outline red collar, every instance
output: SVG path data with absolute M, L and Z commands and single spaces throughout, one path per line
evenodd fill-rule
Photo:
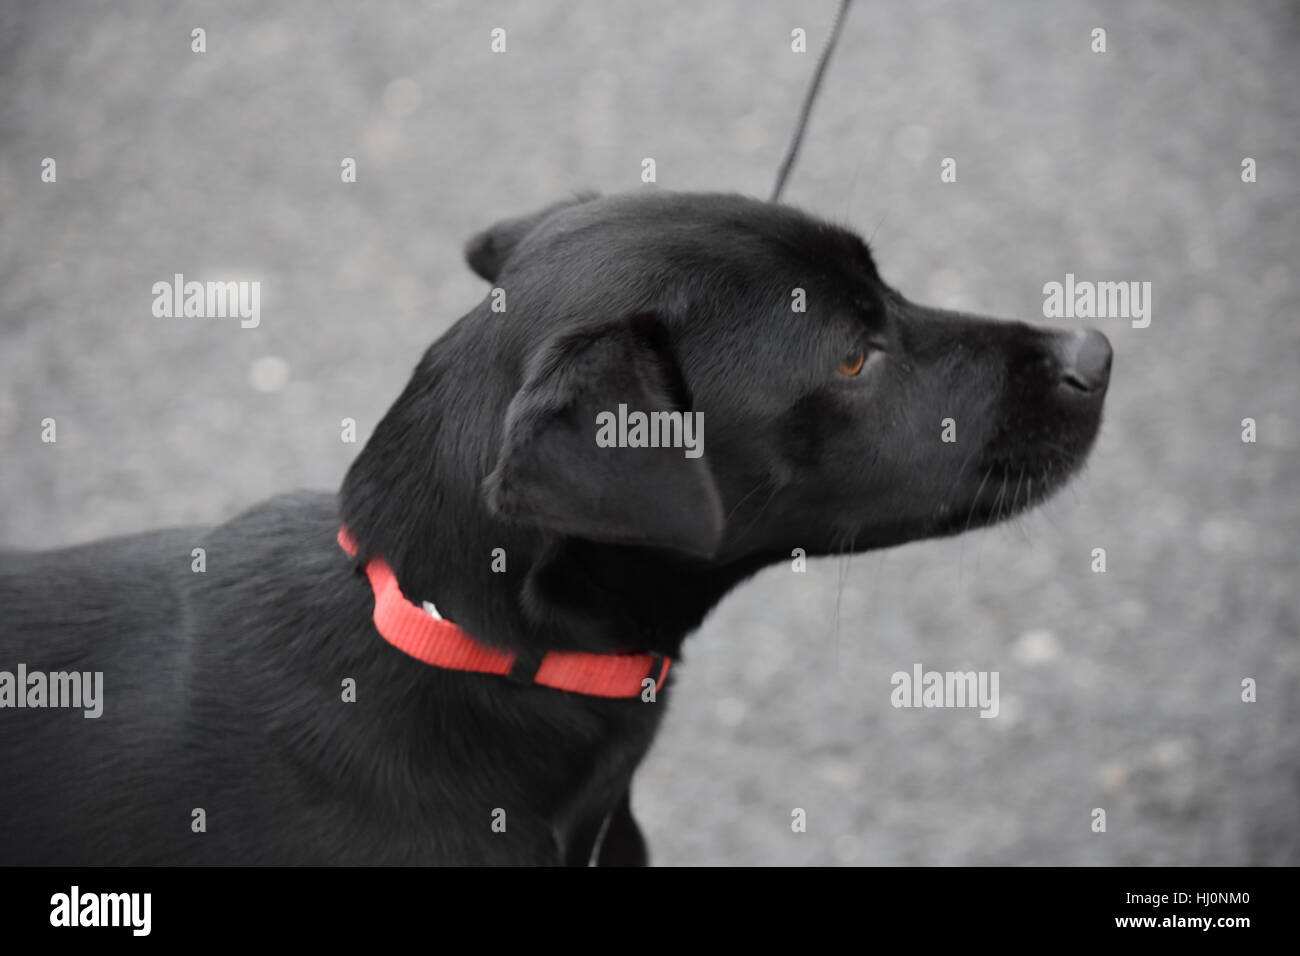
M 425 663 L 445 669 L 501 675 L 558 690 L 606 698 L 640 698 L 646 677 L 655 680 L 656 693 L 664 684 L 672 659 L 651 653 L 621 653 L 601 654 L 571 651 L 549 651 L 538 661 L 529 661 L 516 654 L 481 644 L 456 624 L 435 615 L 408 600 L 401 591 L 394 573 L 382 558 L 371 558 L 365 567 L 375 598 L 373 620 L 378 633 L 396 648 Z M 345 526 L 339 530 L 338 545 L 352 557 L 358 553 L 355 542 Z

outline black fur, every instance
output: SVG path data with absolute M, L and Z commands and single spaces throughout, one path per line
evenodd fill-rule
M 648 649 L 673 656 L 721 596 L 755 571 L 802 548 L 811 555 L 870 549 L 988 524 L 1045 498 L 1083 462 L 1098 430 L 1111 357 L 1104 340 L 917 307 L 882 282 L 861 239 L 789 208 L 733 196 L 647 193 L 571 201 L 487 230 L 466 249 L 471 266 L 508 296 L 504 315 L 480 303 L 433 345 L 349 472 L 339 497 L 299 493 L 270 500 L 213 529 L 179 529 L 0 559 L 0 669 L 105 671 L 104 716 L 91 721 L 77 711 L 0 709 L 0 863 L 542 863 L 644 863 L 646 850 L 630 810 L 629 787 L 673 692 L 668 686 L 655 702 L 595 699 L 488 676 L 437 670 L 406 657 L 374 633 L 370 586 L 357 569 L 368 556 L 384 556 L 413 600 L 427 599 L 480 640 L 517 651 Z M 593 415 L 619 406 L 704 413 L 704 456 L 688 460 L 679 449 L 598 449 Z M 342 521 L 361 548 L 354 562 L 334 542 Z M 869 355 L 859 376 L 838 373 L 861 349 Z M 206 548 L 206 573 L 191 572 L 192 548 Z M 357 680 L 357 702 L 340 701 L 341 680 Z M 942 419 L 956 419 L 957 442 L 941 442 Z M 207 832 L 191 832 L 193 809 L 206 810 Z M 506 551 L 507 573 L 492 572 L 493 548 Z M 793 289 L 805 293 L 807 312 L 792 311 Z M 506 811 L 506 832 L 491 828 L 496 809 Z

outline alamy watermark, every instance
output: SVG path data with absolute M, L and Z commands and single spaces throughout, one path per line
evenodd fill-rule
M 1067 273 L 1064 282 L 1051 281 L 1043 285 L 1044 302 L 1043 312 L 1044 318 L 1129 318 L 1133 328 L 1147 328 L 1151 323 L 1152 295 L 1150 281 L 1114 281 L 1096 282 L 1076 279 L 1073 273 Z
M 925 671 L 921 663 L 915 663 L 911 672 L 898 671 L 891 676 L 891 705 L 896 708 L 980 708 L 980 718 L 993 718 L 999 714 L 999 687 L 1000 671 L 978 671 L 954 672 Z
M 159 318 L 240 318 L 241 328 L 257 328 L 260 323 L 260 281 L 211 281 L 204 283 L 193 281 L 186 282 L 183 273 L 176 273 L 170 283 L 166 281 L 155 282 L 151 290 L 154 296 L 152 314 Z
M 62 708 L 83 709 L 83 716 L 90 719 L 99 718 L 103 711 L 103 672 L 29 671 L 25 663 L 18 663 L 16 672 L 0 671 L 0 708 Z
M 699 458 L 703 453 L 704 425 L 702 412 L 658 411 L 654 412 L 628 411 L 627 404 L 619 404 L 616 411 L 601 411 L 596 416 L 596 444 L 601 448 L 620 447 L 683 448 L 685 458 Z
M 72 885 L 68 893 L 56 893 L 51 896 L 50 924 L 55 927 L 130 927 L 134 936 L 148 936 L 151 931 L 151 892 L 113 893 L 82 892 L 79 886 Z

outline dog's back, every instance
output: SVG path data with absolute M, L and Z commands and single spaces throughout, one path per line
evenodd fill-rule
M 184 722 L 184 683 L 188 679 L 189 659 L 182 582 L 202 529 L 177 529 L 113 539 L 47 552 L 6 552 L 0 555 L 0 672 L 0 698 L 5 708 L 0 724 L 0 752 L 5 755 L 5 784 L 0 790 L 0 859 L 10 863 L 52 863 L 114 858 L 114 843 L 130 839 L 135 818 L 110 832 L 96 823 L 113 804 L 125 798 L 135 801 L 152 789 L 137 786 L 139 778 L 165 766 L 175 749 L 174 730 Z M 99 833 L 107 845 L 84 847 L 78 833 Z
M 320 546 L 336 523 L 331 495 L 296 495 L 273 500 L 223 526 L 182 528 L 107 540 L 50 552 L 9 552 L 0 557 L 0 669 L 12 674 L 14 694 L 0 721 L 0 752 L 5 754 L 5 786 L 0 789 L 0 859 L 7 863 L 197 862 L 222 858 L 237 845 L 241 858 L 283 860 L 294 830 L 257 835 L 271 803 L 298 795 L 295 774 L 284 769 L 267 715 L 299 704 L 307 692 L 297 682 L 269 682 L 288 644 L 320 629 L 309 613 L 318 596 L 322 616 L 329 617 L 327 575 L 310 564 L 333 561 L 335 584 L 352 583 L 345 560 Z M 299 819 L 311 819 L 309 799 Z
M 605 777 L 629 773 L 648 745 L 654 722 L 645 710 L 614 712 L 612 724 L 596 705 L 571 712 L 553 691 L 419 666 L 375 636 L 370 619 L 371 589 L 337 545 L 337 503 L 331 494 L 280 495 L 217 527 L 168 530 L 47 552 L 7 553 L 0 559 L 1 671 L 102 676 L 99 716 L 87 717 L 85 707 L 52 708 L 48 691 L 41 706 L 6 707 L 0 727 L 5 776 L 0 792 L 0 862 L 7 864 L 363 864 L 563 862 L 564 820 L 584 821 Z M 582 750 L 598 732 L 620 741 L 620 757 L 599 768 L 582 767 Z M 509 808 L 509 831 L 493 832 L 493 812 Z M 613 729 L 634 715 L 641 726 Z M 521 780 L 545 781 L 530 790 Z

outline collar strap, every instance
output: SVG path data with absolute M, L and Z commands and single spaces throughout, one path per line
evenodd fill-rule
M 445 669 L 506 676 L 523 683 L 540 685 L 562 691 L 606 698 L 640 698 L 645 678 L 654 679 L 656 692 L 663 687 L 672 659 L 652 652 L 603 654 L 553 650 L 538 658 L 493 648 L 480 643 L 456 624 L 437 615 L 432 605 L 415 605 L 402 594 L 394 572 L 382 558 L 373 557 L 364 566 L 374 594 L 373 624 L 381 636 L 396 648 L 426 664 Z M 357 545 L 345 526 L 338 531 L 338 544 L 349 556 L 356 557 Z

